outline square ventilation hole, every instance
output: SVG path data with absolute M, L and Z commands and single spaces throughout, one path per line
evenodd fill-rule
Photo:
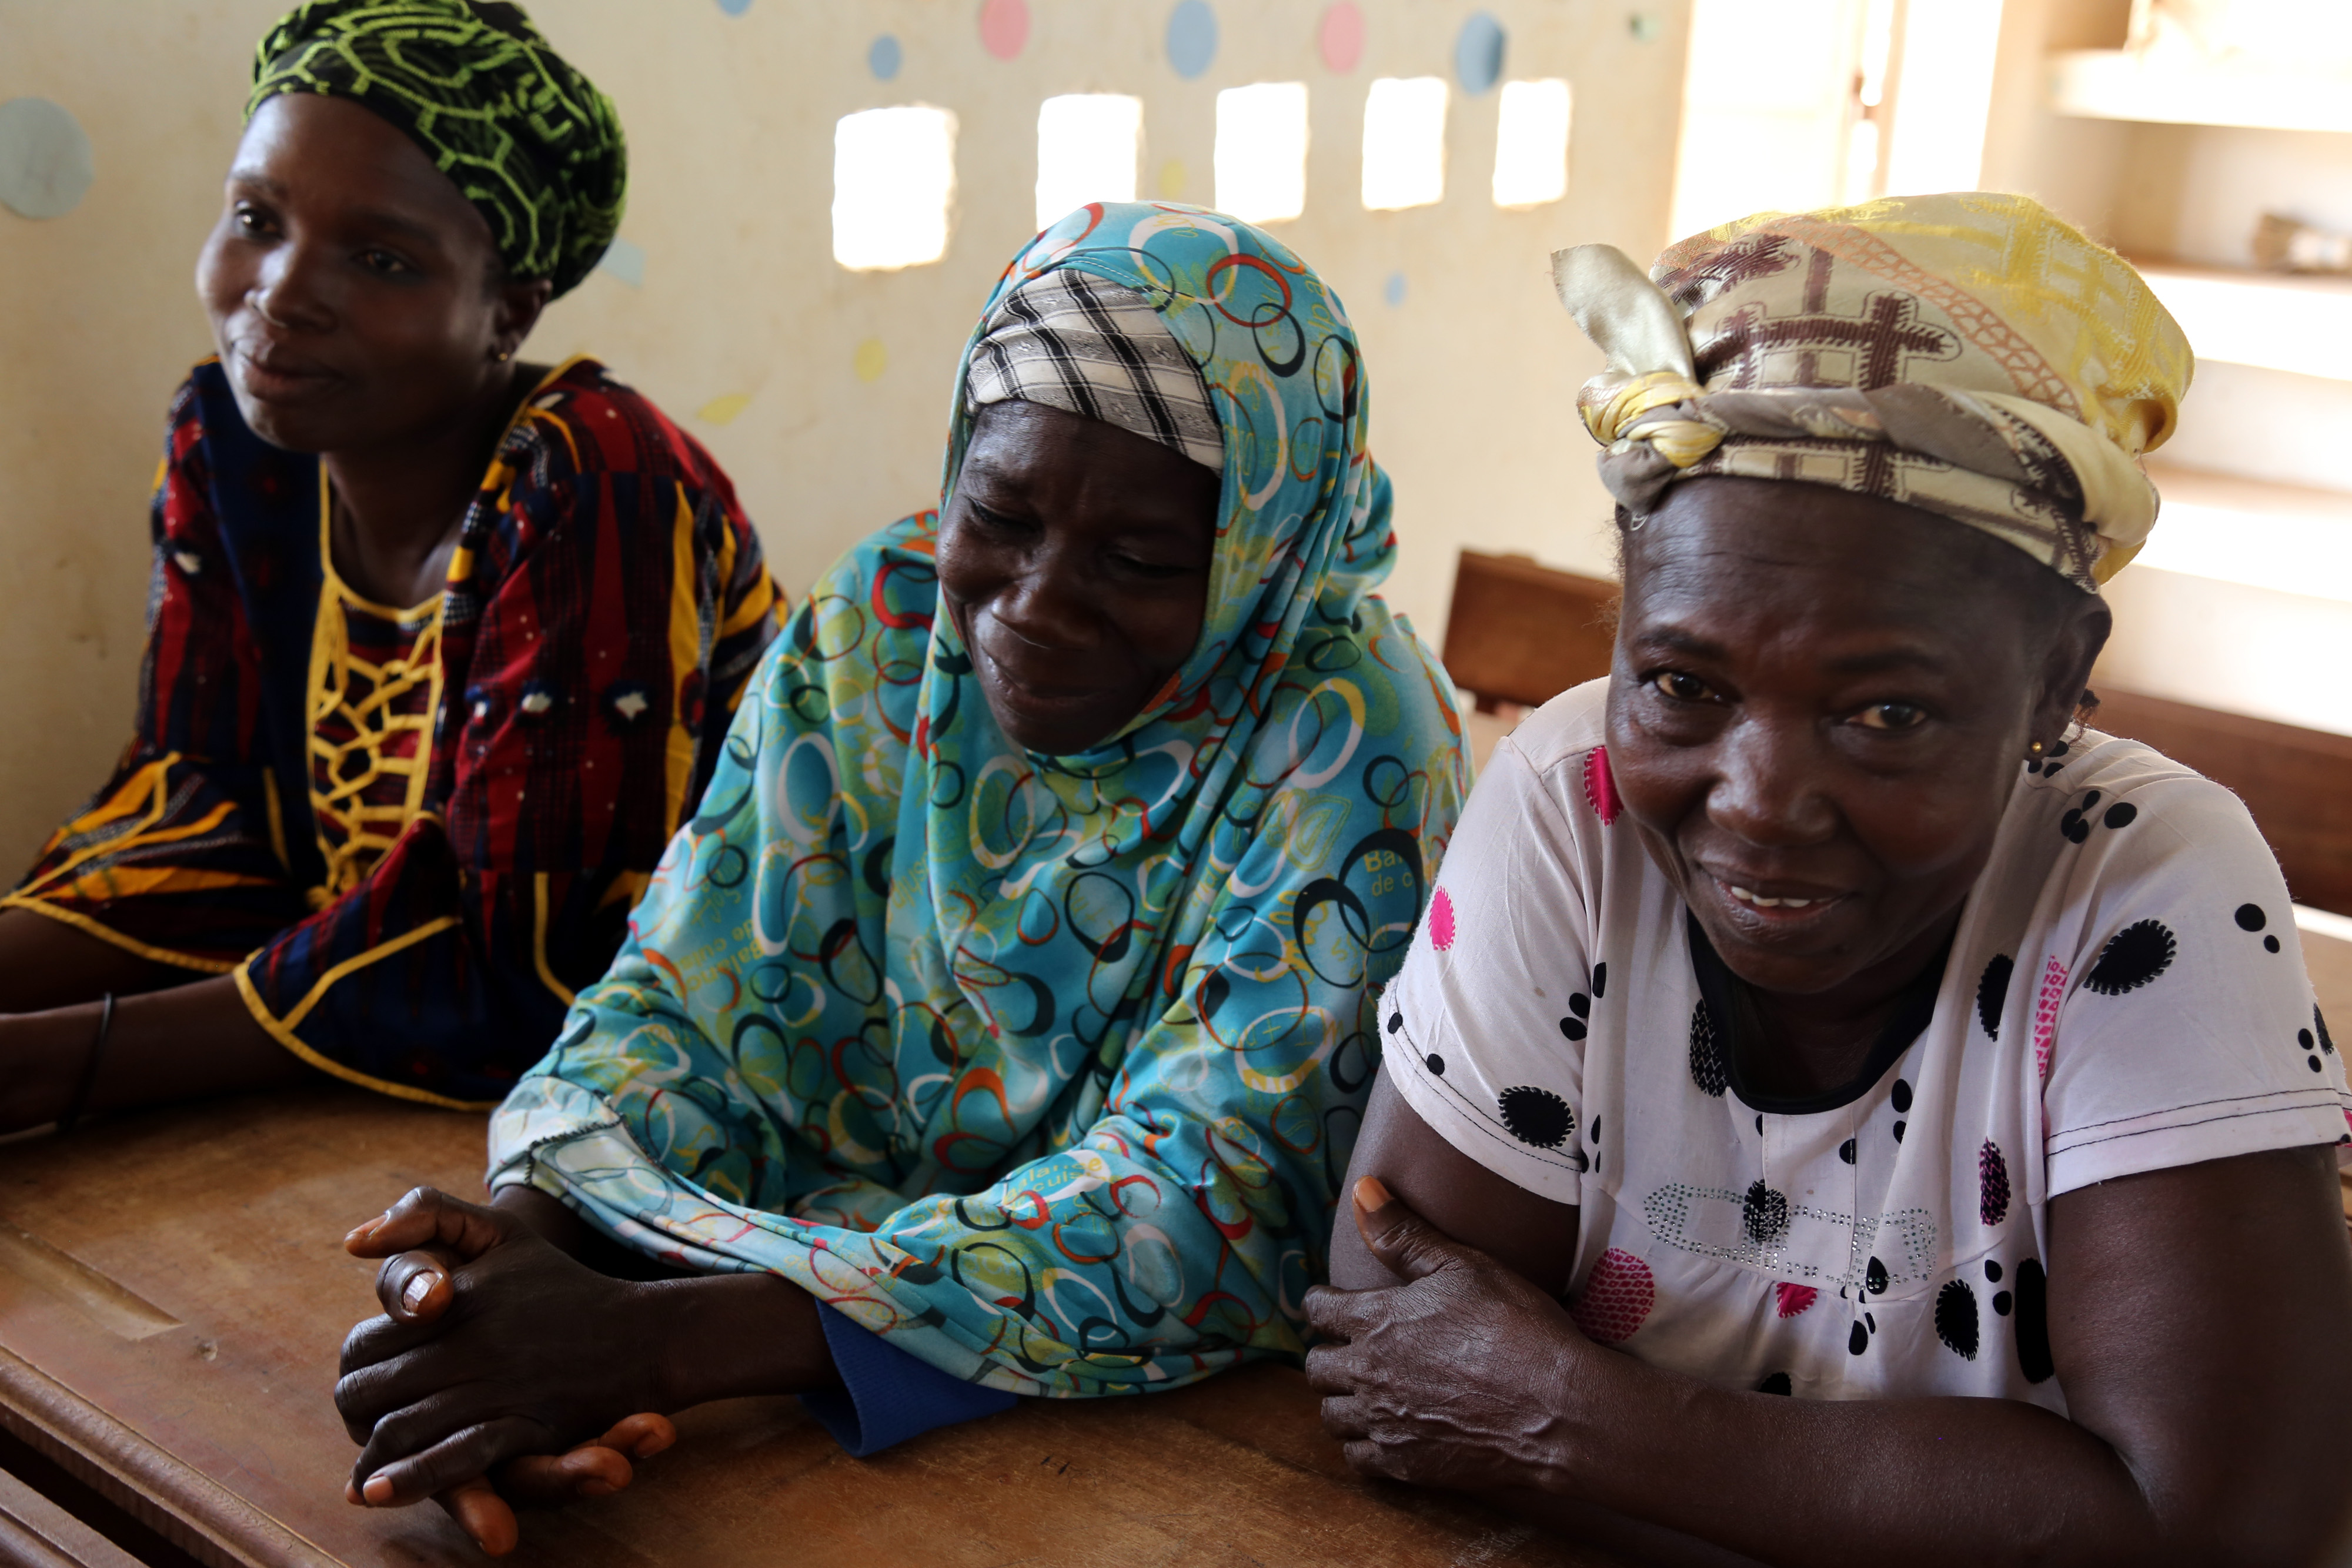
M 1370 210 L 1395 210 L 1437 204 L 1444 196 L 1445 164 L 1444 134 L 1448 91 L 1444 79 L 1434 76 L 1408 78 L 1379 78 L 1371 81 L 1365 104 L 1362 152 L 1362 203 Z
M 1143 105 L 1139 98 L 1113 94 L 1081 94 L 1050 97 L 1040 105 L 1037 121 L 1036 224 L 1041 230 L 1078 207 L 1093 202 L 1129 202 L 1137 196 Z
M 835 190 L 832 212 L 834 257 L 840 266 L 854 270 L 894 269 L 940 261 L 946 250 L 954 186 L 955 117 L 944 109 L 913 105 L 866 110 L 842 117 L 835 126 Z
M 1216 207 L 1245 221 L 1263 223 L 1296 218 L 1303 212 L 1307 141 L 1307 89 L 1302 82 L 1265 82 L 1222 90 L 1217 97 L 1214 156 Z
M 1492 198 L 1501 207 L 1534 206 L 1561 200 L 1567 193 L 1571 102 L 1570 83 L 1560 78 L 1507 81 L 1501 89 Z

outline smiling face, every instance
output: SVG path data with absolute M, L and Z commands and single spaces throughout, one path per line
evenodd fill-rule
M 2030 742 L 2059 739 L 2110 624 L 2105 606 L 1989 534 L 1895 502 L 1798 483 L 1714 476 L 1675 486 L 1664 507 L 1625 540 L 1625 591 L 1609 700 L 1608 754 L 1624 805 L 1654 860 L 1673 882 L 1731 970 L 1766 993 L 1813 996 L 1899 984 L 1931 956 L 1984 864 Z
M 1109 737 L 1145 707 L 1192 654 L 1204 620 L 1219 494 L 1218 476 L 1156 443 L 1105 423 L 1026 402 L 1006 402 L 982 409 L 940 528 L 937 560 L 940 590 L 971 654 L 980 687 L 1000 727 L 1017 746 L 1051 756 L 1081 752 Z
M 385 120 L 350 101 L 305 92 L 270 98 L 249 121 L 226 183 L 225 209 L 199 259 L 196 284 L 241 413 L 256 433 L 278 446 L 307 453 L 350 451 L 427 436 L 471 414 L 509 383 L 512 369 L 499 359 L 518 348 L 548 297 L 546 281 L 507 282 L 485 218 L 411 140 Z

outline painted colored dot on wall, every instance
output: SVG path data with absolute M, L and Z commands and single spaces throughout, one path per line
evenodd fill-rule
M 95 177 L 90 141 L 73 115 L 62 106 L 42 98 L 24 97 L 0 103 L 0 203 L 25 218 L 44 219 L 63 216 L 78 206 Z
M 1206 0 L 1180 0 L 1170 15 L 1165 41 L 1166 51 L 1171 68 L 1184 79 L 1197 78 L 1208 70 L 1215 58 L 1219 41 L 1217 17 Z
M 1634 12 L 1628 19 L 1629 33 L 1636 42 L 1646 44 L 1655 41 L 1663 33 L 1663 23 L 1654 12 Z
M 642 246 L 625 237 L 614 237 L 598 263 L 598 270 L 612 276 L 631 287 L 643 287 L 646 257 Z
M 1325 66 L 1334 73 L 1344 74 L 1352 70 L 1360 59 L 1365 36 L 1365 23 L 1360 8 L 1350 0 L 1339 0 L 1324 11 L 1318 31 L 1318 47 Z
M 1030 17 L 1026 0 L 984 0 L 980 11 L 979 28 L 982 44 L 990 55 L 1001 60 L 1011 60 L 1018 56 L 1025 45 L 1030 26 Z
M 1382 296 L 1391 307 L 1399 307 L 1404 302 L 1408 292 L 1408 281 L 1405 274 L 1400 270 L 1391 272 L 1385 280 Z
M 1180 160 L 1171 160 L 1163 162 L 1157 176 L 1156 186 L 1158 195 L 1164 200 L 1179 200 L 1184 195 L 1188 176 L 1186 165 Z
M 867 62 L 870 72 L 877 79 L 887 81 L 894 78 L 903 64 L 903 54 L 899 41 L 892 35 L 885 34 L 877 37 L 869 47 Z
M 1490 90 L 1503 75 L 1507 50 L 1507 35 L 1500 22 L 1490 13 L 1476 12 L 1465 22 L 1457 37 L 1454 56 L 1456 77 L 1465 92 L 1475 96 Z
M 853 370 L 862 382 L 871 383 L 878 380 L 887 371 L 888 356 L 885 344 L 877 338 L 868 338 L 858 343 L 853 357 Z
M 722 426 L 730 423 L 742 413 L 751 401 L 751 395 L 747 393 L 729 393 L 711 400 L 698 410 L 698 416 L 708 423 Z
M 726 15 L 740 16 L 749 9 L 751 0 L 716 0 L 719 7 Z

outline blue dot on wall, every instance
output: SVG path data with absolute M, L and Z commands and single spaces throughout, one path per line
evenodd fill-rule
M 1405 274 L 1401 270 L 1391 272 L 1385 280 L 1383 294 L 1387 304 L 1391 307 L 1400 307 L 1407 297 L 1408 281 Z
M 1457 37 L 1454 59 L 1458 81 L 1465 92 L 1475 97 L 1491 89 L 1503 76 L 1507 49 L 1507 31 L 1491 13 L 1476 12 L 1465 22 Z
M 877 37 L 869 47 L 867 61 L 872 75 L 877 79 L 886 81 L 894 78 L 900 69 L 903 58 L 901 46 L 894 35 L 884 34 Z
M 596 267 L 632 287 L 641 288 L 644 285 L 646 257 L 642 247 L 626 237 L 616 236 L 610 244 Z
M 95 176 L 90 141 L 74 116 L 61 106 L 46 99 L 25 97 L 0 103 L 0 203 L 28 220 L 63 217 L 79 204 Z
M 1166 49 L 1170 64 L 1182 78 L 1191 79 L 1203 75 L 1213 62 L 1218 46 L 1218 26 L 1215 14 L 1206 0 L 1180 0 L 1171 14 L 1166 35 Z
M 741 16 L 749 9 L 751 0 L 716 0 L 719 7 L 728 16 Z

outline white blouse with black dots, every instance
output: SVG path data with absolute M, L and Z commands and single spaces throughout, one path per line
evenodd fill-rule
M 1384 1066 L 1406 1102 L 1456 1148 L 1517 1185 L 1581 1209 L 1571 1312 L 1591 1337 L 1720 1386 L 1829 1399 L 1952 1394 L 2019 1398 L 2063 1411 L 2046 1333 L 2045 1207 L 2052 1195 L 2116 1176 L 2273 1148 L 2347 1142 L 2352 1113 L 2344 1064 L 2315 1005 L 2284 886 L 2272 855 L 2235 796 L 2143 746 L 2090 732 L 2049 767 L 2021 772 L 1988 868 L 1968 901 L 1939 981 L 1925 980 L 1856 1084 L 1805 1103 L 1744 1094 L 1727 1019 L 1728 978 L 1619 810 L 1603 743 L 1604 681 L 1557 697 L 1500 743 L 1468 802 L 1406 964 L 1381 1004 Z

